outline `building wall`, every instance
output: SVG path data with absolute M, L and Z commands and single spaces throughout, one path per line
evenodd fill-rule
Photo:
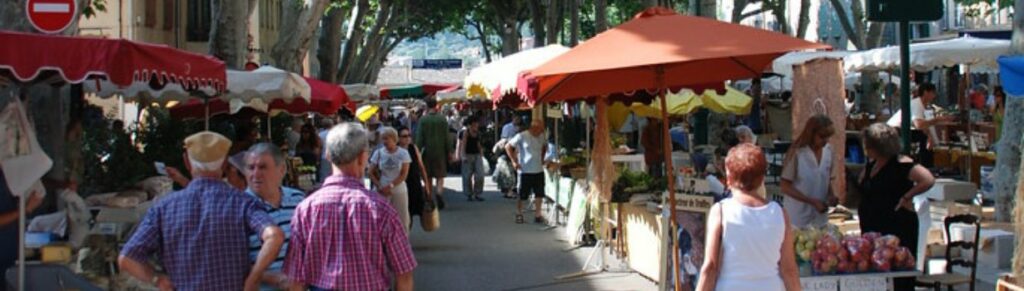
M 187 1 L 169 0 L 107 0 L 107 11 L 98 13 L 95 17 L 80 20 L 80 34 L 116 38 L 121 38 L 150 43 L 161 44 L 193 52 L 204 54 L 208 54 L 209 18 L 205 19 L 207 25 L 198 24 L 203 19 L 190 15 L 210 5 L 208 0 L 191 0 Z M 251 59 L 260 64 L 270 62 L 269 53 L 270 49 L 277 40 L 282 0 L 259 0 L 250 22 L 250 30 L 254 40 L 250 47 L 254 49 Z M 194 27 L 196 31 L 190 35 L 188 30 Z

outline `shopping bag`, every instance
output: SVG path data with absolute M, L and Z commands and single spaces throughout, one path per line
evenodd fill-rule
M 0 166 L 3 170 L 9 189 L 14 196 L 20 196 L 27 193 L 37 181 L 45 175 L 53 165 L 53 161 L 45 154 L 37 140 L 35 130 L 28 120 L 27 115 L 21 103 L 17 101 L 11 101 L 0 114 Z
M 424 211 L 421 217 L 421 226 L 425 232 L 431 232 L 438 229 L 441 225 L 439 211 L 436 207 L 434 207 L 433 203 L 427 202 L 424 207 Z

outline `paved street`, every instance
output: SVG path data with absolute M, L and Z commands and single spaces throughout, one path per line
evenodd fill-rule
M 414 220 L 415 227 L 411 235 L 411 241 L 419 266 L 415 272 L 416 290 L 657 290 L 654 283 L 634 273 L 606 273 L 570 280 L 556 281 L 555 276 L 579 271 L 591 248 L 585 248 L 565 253 L 572 246 L 564 236 L 564 228 L 545 230 L 544 226 L 530 223 L 520 225 L 514 224 L 515 202 L 501 197 L 488 176 L 484 202 L 468 202 L 461 192 L 461 178 L 450 177 L 446 180 L 448 208 L 441 212 L 442 228 L 429 234 L 420 229 L 418 218 Z

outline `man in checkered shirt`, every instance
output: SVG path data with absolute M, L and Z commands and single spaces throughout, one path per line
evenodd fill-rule
M 293 283 L 293 290 L 304 290 L 307 286 L 311 290 L 385 290 L 410 291 L 413 286 L 413 271 L 417 265 L 406 234 L 396 211 L 382 195 L 366 189 L 363 180 L 370 153 L 368 149 L 369 134 L 361 125 L 354 123 L 345 123 L 334 127 L 327 135 L 326 146 L 327 155 L 333 169 L 333 175 L 327 178 L 321 189 L 311 195 L 298 205 L 291 222 L 292 235 L 283 271 Z M 396 285 L 391 286 L 393 278 Z
M 257 290 L 264 272 L 277 256 L 284 239 L 284 233 L 258 205 L 256 200 L 221 180 L 225 159 L 232 143 L 221 135 L 210 132 L 200 132 L 189 137 L 184 141 L 193 179 L 185 189 L 169 194 L 155 203 L 138 226 L 131 238 L 124 247 L 118 260 L 121 270 L 140 280 L 156 286 L 161 290 Z M 259 234 L 263 244 L 254 264 L 248 257 L 248 234 Z M 157 274 L 148 262 L 153 255 L 159 258 L 168 275 Z

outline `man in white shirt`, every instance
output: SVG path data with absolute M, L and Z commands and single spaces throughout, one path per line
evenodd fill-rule
M 545 134 L 543 121 L 539 119 L 534 119 L 529 130 L 515 135 L 506 146 L 508 156 L 513 166 L 519 172 L 519 198 L 517 205 L 516 223 L 524 223 L 523 214 L 523 203 L 529 199 L 530 195 L 534 194 L 535 223 L 545 223 L 541 209 L 542 203 L 545 196 L 545 176 L 543 167 L 545 154 L 547 150 L 547 142 Z
M 931 108 L 931 103 L 936 97 L 936 88 L 934 84 L 928 83 L 923 83 L 918 86 L 918 98 L 911 99 L 911 125 L 913 130 L 920 130 L 924 137 L 919 138 L 920 148 L 920 153 L 916 160 L 923 165 L 931 166 L 931 150 L 939 141 L 937 132 L 934 126 L 936 123 L 954 120 L 952 116 L 935 117 L 935 113 Z M 898 128 L 902 126 L 902 113 L 900 109 L 886 122 L 890 126 Z

